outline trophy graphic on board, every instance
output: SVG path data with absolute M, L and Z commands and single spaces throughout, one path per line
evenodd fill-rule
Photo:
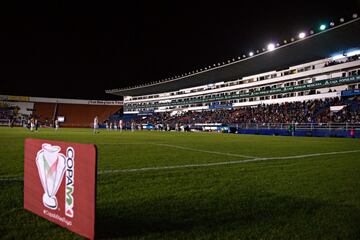
M 37 152 L 36 163 L 42 185 L 44 190 L 43 201 L 44 206 L 48 208 L 53 210 L 57 209 L 58 205 L 56 195 L 59 188 L 61 184 L 64 174 L 65 170 L 66 160 L 65 156 L 60 152 L 61 148 L 58 146 L 53 146 L 50 144 L 44 143 L 41 150 Z

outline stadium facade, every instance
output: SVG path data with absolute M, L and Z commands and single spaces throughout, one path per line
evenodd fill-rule
M 271 51 L 263 49 L 254 52 L 254 56 L 243 55 L 236 60 L 232 59 L 223 64 L 219 63 L 166 80 L 141 86 L 119 89 L 107 90 L 106 92 L 124 97 L 124 114 L 139 114 L 151 112 L 175 112 L 198 111 L 213 109 L 224 109 L 258 105 L 301 101 L 339 97 L 343 95 L 357 94 L 360 87 L 360 25 L 359 18 L 349 21 L 323 31 L 307 33 L 307 37 L 289 40 L 286 44 L 276 44 L 275 50 Z

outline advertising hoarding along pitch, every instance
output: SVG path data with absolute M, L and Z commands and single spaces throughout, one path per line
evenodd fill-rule
M 96 167 L 96 150 L 95 145 L 74 143 L 37 139 L 26 139 L 24 153 L 24 208 L 46 219 L 83 236 L 93 240 L 95 233 Z

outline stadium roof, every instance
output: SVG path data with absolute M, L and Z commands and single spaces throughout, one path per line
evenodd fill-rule
M 122 96 L 134 96 L 152 94 L 171 91 L 219 82 L 225 82 L 252 75 L 275 70 L 282 70 L 292 66 L 329 57 L 335 53 L 338 53 L 348 49 L 360 47 L 360 17 L 341 25 L 333 27 L 327 30 L 312 35 L 302 40 L 297 40 L 286 45 L 280 46 L 274 51 L 266 51 L 251 57 L 236 61 L 220 66 L 205 70 L 201 72 L 192 74 L 167 81 L 152 84 L 121 89 L 106 90 L 106 93 Z

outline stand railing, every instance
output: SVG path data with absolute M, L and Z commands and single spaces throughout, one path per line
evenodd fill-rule
M 360 130 L 360 123 L 233 123 L 235 124 L 230 124 L 230 126 L 242 129 L 287 129 L 290 125 L 294 127 L 299 130 L 313 130 L 318 129 L 339 130 L 349 130 L 353 129 L 356 130 Z

